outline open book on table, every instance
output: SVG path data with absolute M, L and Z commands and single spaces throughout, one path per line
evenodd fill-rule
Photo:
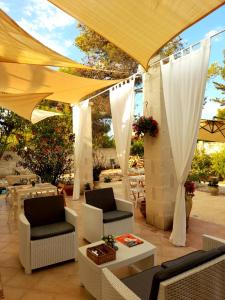
M 116 238 L 117 241 L 120 242 L 125 245 L 129 247 L 132 247 L 143 243 L 143 241 L 136 237 L 131 234 L 124 234 L 122 235 L 121 235 L 117 237 Z

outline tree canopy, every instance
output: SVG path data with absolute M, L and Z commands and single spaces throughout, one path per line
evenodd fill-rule
M 222 97 L 218 98 L 219 97 L 212 99 L 213 101 L 221 104 L 221 106 L 224 106 L 225 104 L 225 97 L 224 99 L 225 91 L 225 83 L 224 85 L 225 78 L 225 51 L 224 49 L 223 54 L 224 58 L 223 63 L 224 64 L 220 65 L 216 62 L 210 65 L 208 72 L 208 77 L 212 79 L 214 79 L 213 82 L 214 85 L 217 90 L 221 92 L 221 96 Z M 219 79 L 219 81 L 215 81 L 215 79 Z

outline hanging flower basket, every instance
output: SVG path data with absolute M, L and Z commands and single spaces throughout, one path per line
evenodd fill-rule
M 143 116 L 139 118 L 133 123 L 133 129 L 135 133 L 136 136 L 142 136 L 146 134 L 148 134 L 153 137 L 156 137 L 158 133 L 159 129 L 158 126 L 158 122 L 155 120 L 154 120 L 152 116 L 148 117 Z

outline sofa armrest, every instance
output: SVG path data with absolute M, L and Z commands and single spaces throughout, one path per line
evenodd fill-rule
M 220 246 L 225 245 L 225 240 L 223 239 L 217 238 L 213 236 L 207 235 L 203 235 L 202 238 L 202 249 L 205 250 L 209 250 Z
M 78 216 L 76 212 L 70 208 L 66 207 L 65 208 L 65 218 L 67 222 L 71 224 L 76 228 L 77 224 L 77 220 Z
M 31 260 L 30 256 L 31 251 L 30 230 L 30 224 L 23 213 L 22 212 L 19 216 L 19 257 L 22 265 L 24 266 L 26 274 L 27 273 L 31 273 Z
M 109 269 L 105 268 L 102 271 L 102 300 L 115 300 L 113 299 L 122 300 L 142 300 L 135 294 L 121 281 L 109 270 Z
M 134 206 L 132 202 L 126 200 L 120 199 L 116 198 L 118 199 L 115 199 L 117 208 L 118 210 L 127 211 L 134 213 Z
M 103 211 L 100 209 L 90 205 L 83 203 L 82 206 L 82 220 L 84 233 L 84 237 L 87 241 L 92 242 L 93 242 L 97 241 L 101 239 L 103 235 Z

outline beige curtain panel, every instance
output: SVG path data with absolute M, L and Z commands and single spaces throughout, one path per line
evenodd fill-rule
M 47 97 L 47 99 L 70 103 L 77 103 L 85 97 L 100 89 L 102 89 L 117 83 L 122 80 L 99 80 L 80 77 L 53 70 L 49 68 L 36 65 L 17 64 L 9 63 L 0 63 L 0 92 L 12 93 L 16 94 L 25 93 L 47 93 L 51 92 L 52 94 Z M 15 107 L 11 110 L 15 111 L 19 104 L 15 101 Z
M 0 107 L 2 107 L 10 110 L 16 113 L 20 116 L 30 121 L 32 117 L 32 113 L 34 109 L 38 104 L 41 101 L 50 95 L 52 93 L 33 93 L 13 94 L 5 94 L 1 93 L 0 96 Z
M 225 0 L 190 0 L 186 1 L 182 0 L 143 0 L 139 1 L 135 0 L 121 0 L 123 1 L 114 0 L 48 0 L 52 3 L 92 29 L 107 39 L 126 52 L 143 66 L 147 69 L 149 59 L 164 45 L 170 40 L 182 31 L 225 3 Z
M 31 36 L 20 27 L 7 15 L 0 9 L 0 42 L 1 40 L 0 49 L 0 61 L 5 62 L 10 62 L 26 64 L 34 64 L 50 66 L 59 66 L 90 69 L 90 67 L 87 67 L 61 55 L 47 47 Z

